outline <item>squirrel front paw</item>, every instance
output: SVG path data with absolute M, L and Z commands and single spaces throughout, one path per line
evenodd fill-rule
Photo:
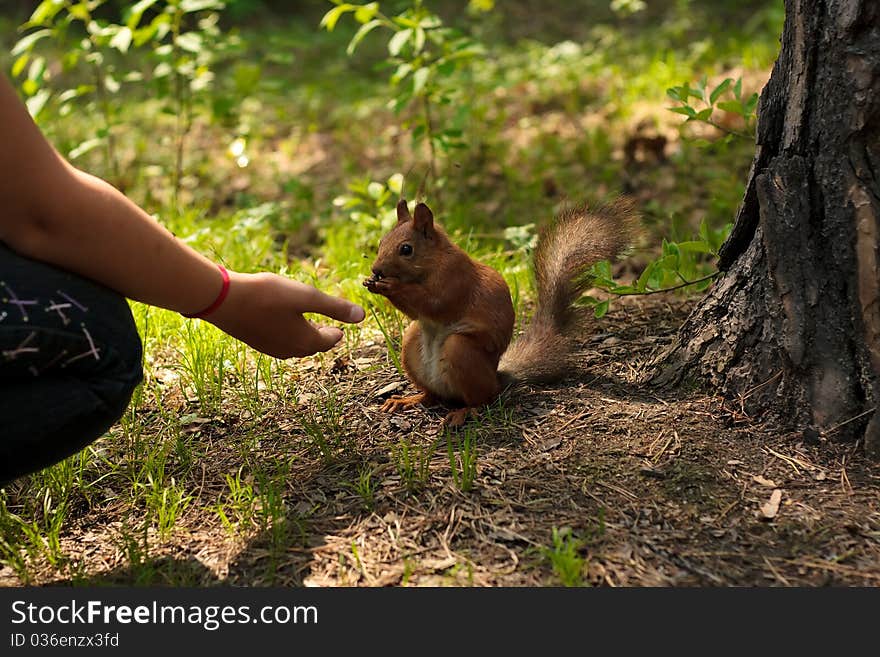
M 378 294 L 383 294 L 392 288 L 392 280 L 387 278 L 377 277 L 375 275 L 364 280 L 361 284 L 369 291 Z

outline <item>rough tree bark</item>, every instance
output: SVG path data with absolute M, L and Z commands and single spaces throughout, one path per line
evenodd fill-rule
M 720 267 L 725 273 L 681 328 L 677 341 L 655 361 L 654 380 L 665 385 L 690 377 L 704 380 L 727 397 L 740 400 L 749 412 L 770 412 L 804 430 L 805 437 L 814 440 L 820 435 L 851 440 L 863 438 L 866 449 L 880 455 L 880 282 L 880 23 L 880 0 L 785 0 L 786 16 L 780 54 L 759 102 L 757 148 L 743 201 L 732 233 L 720 252 Z

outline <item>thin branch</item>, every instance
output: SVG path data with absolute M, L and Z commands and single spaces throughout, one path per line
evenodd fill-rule
M 839 429 L 844 426 L 869 414 L 873 413 L 877 408 L 876 406 L 870 408 L 865 411 L 844 421 L 828 429 L 821 434 L 826 437 Z
M 737 131 L 738 130 L 733 130 L 715 122 L 710 119 L 704 119 L 706 123 L 725 133 L 739 137 L 745 139 L 754 140 L 756 135 Z
M 667 288 L 654 290 L 638 291 L 621 291 L 605 290 L 608 292 L 620 296 L 633 296 L 657 294 L 673 291 L 709 280 L 716 278 L 721 272 L 717 271 L 703 277 L 690 281 L 686 281 L 678 285 Z

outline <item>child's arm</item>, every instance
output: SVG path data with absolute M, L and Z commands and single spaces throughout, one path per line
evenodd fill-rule
M 184 313 L 196 313 L 211 304 L 222 287 L 222 275 L 215 264 L 180 241 L 110 184 L 74 168 L 44 139 L 6 78 L 0 75 L 0 239 L 22 255 L 53 264 L 96 281 L 132 299 Z M 323 294 L 316 289 L 273 274 L 244 274 L 230 272 L 231 282 L 228 296 L 219 309 L 207 318 L 219 328 L 259 350 L 278 357 L 302 356 L 331 348 L 341 337 L 341 330 L 330 328 L 317 329 L 303 319 L 302 312 L 317 312 L 345 322 L 361 322 L 365 311 L 348 301 Z

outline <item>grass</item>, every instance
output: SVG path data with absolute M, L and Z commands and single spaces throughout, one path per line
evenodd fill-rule
M 24 583 L 49 577 L 86 581 L 95 564 L 79 561 L 75 535 L 112 523 L 115 544 L 135 583 L 192 581 L 189 571 L 163 573 L 155 558 L 192 532 L 220 530 L 228 541 L 255 540 L 266 546 L 266 565 L 256 581 L 281 582 L 277 565 L 307 542 L 311 512 L 334 513 L 336 496 L 354 493 L 363 514 L 375 512 L 389 472 L 396 473 L 408 499 L 435 496 L 448 481 L 463 497 L 474 495 L 487 473 L 480 459 L 516 428 L 516 412 L 500 401 L 447 441 L 447 459 L 435 458 L 439 437 L 381 435 L 375 415 L 354 427 L 351 419 L 375 401 L 352 387 L 359 377 L 380 373 L 384 385 L 402 374 L 399 351 L 406 318 L 361 287 L 397 196 L 370 198 L 370 181 L 390 190 L 392 176 L 413 169 L 404 185 L 414 195 L 427 156 L 407 139 L 408 115 L 394 116 L 385 107 L 392 91 L 377 66 L 384 50 L 367 42 L 356 60 L 344 56 L 348 34 L 319 32 L 316 22 L 323 4 L 315 3 L 314 14 L 282 21 L 257 16 L 239 29 L 236 55 L 219 64 L 212 100 L 233 98 L 242 66 L 258 66 L 258 84 L 236 101 L 234 121 L 222 119 L 200 104 L 188 144 L 180 209 L 172 206 L 168 190 L 173 166 L 173 118 L 159 112 L 146 87 L 127 86 L 120 97 L 125 119 L 117 135 L 126 192 L 187 243 L 237 271 L 275 271 L 363 303 L 371 310 L 363 326 L 346 328 L 344 342 L 335 352 L 299 362 L 280 362 L 252 352 L 204 322 L 188 321 L 169 311 L 132 304 L 145 347 L 146 378 L 119 424 L 82 453 L 17 483 L 0 494 L 0 561 Z M 472 104 L 464 147 L 441 158 L 440 171 L 426 183 L 426 198 L 456 241 L 505 275 L 521 317 L 534 297 L 526 253 L 536 225 L 567 200 L 598 200 L 627 187 L 645 214 L 645 236 L 632 259 L 635 267 L 652 253 L 661 236 L 692 236 L 703 217 L 716 229 L 732 218 L 753 150 L 752 144 L 724 143 L 710 135 L 692 135 L 666 110 L 666 87 L 732 70 L 760 81 L 775 57 L 781 18 L 776 2 L 759 3 L 741 29 L 700 3 L 668 2 L 665 14 L 597 22 L 563 20 L 569 3 L 556 3 L 560 23 L 538 21 L 529 35 L 513 17 L 528 1 L 464 25 L 492 45 L 492 53 L 456 82 Z M 570 534 L 553 532 L 553 545 L 544 552 L 555 580 L 569 586 L 584 583 L 581 544 Z M 63 116 L 48 109 L 41 126 L 63 153 L 75 149 L 97 119 L 90 108 Z M 643 121 L 671 138 L 666 161 L 628 165 L 620 155 L 627 139 Z M 77 158 L 76 164 L 99 175 L 110 175 L 100 148 Z M 364 571 L 362 556 L 353 542 L 343 551 L 348 568 Z M 229 151 L 238 137 L 246 140 L 247 167 Z M 301 484 L 291 479 L 291 464 L 312 474 Z M 474 572 L 456 564 L 450 572 L 471 582 Z M 455 3 L 439 3 L 443 14 L 455 17 Z M 404 583 L 410 580 L 417 559 L 405 564 Z M 313 500 L 304 493 L 311 485 L 324 492 Z M 360 204 L 333 203 L 341 197 L 358 197 Z
M 554 527 L 552 533 L 552 545 L 542 549 L 543 556 L 550 564 L 555 575 L 563 586 L 570 587 L 577 587 L 584 586 L 586 582 L 585 577 L 586 560 L 579 553 L 583 546 L 583 541 L 573 536 L 570 529 L 559 529 Z
M 417 438 L 406 437 L 401 439 L 393 449 L 392 456 L 396 471 L 406 490 L 411 494 L 416 493 L 427 485 L 430 477 L 430 465 L 437 446 L 436 442 L 429 443 L 419 442 Z
M 447 435 L 447 453 L 452 479 L 456 487 L 463 493 L 467 493 L 472 490 L 478 474 L 478 452 L 474 432 L 470 427 L 466 427 L 459 438 L 451 433 Z

